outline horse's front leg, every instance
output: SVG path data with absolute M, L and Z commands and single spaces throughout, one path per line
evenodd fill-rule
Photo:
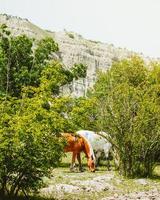
M 80 153 L 77 154 L 77 158 L 79 165 L 79 171 L 83 172 L 81 171 L 83 171 L 81 160 L 81 156 Z
M 72 161 L 70 167 L 70 171 L 74 172 L 72 171 L 74 171 L 76 156 L 77 158 L 77 153 L 74 153 L 73 151 L 72 156 Z

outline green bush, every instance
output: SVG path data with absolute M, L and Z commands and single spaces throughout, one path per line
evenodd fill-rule
M 59 114 L 51 109 L 49 111 L 42 107 L 44 100 L 37 96 L 33 98 L 26 97 L 21 100 L 12 99 L 4 101 L 1 101 L 0 108 L 0 141 L 1 139 L 0 148 L 0 197 L 7 195 L 12 198 L 17 196 L 19 192 L 27 192 L 38 189 L 42 185 L 42 176 L 49 176 L 51 168 L 57 166 L 63 153 L 63 143 L 58 136 L 58 134 L 62 129 L 61 118 Z
M 155 70 L 148 70 L 143 61 L 143 60 L 137 57 L 133 57 L 130 59 L 122 60 L 122 61 L 114 63 L 112 67 L 105 73 L 100 73 L 99 77 L 95 85 L 93 94 L 97 99 L 97 118 L 98 116 L 97 125 L 98 129 L 106 131 L 110 137 L 106 136 L 106 137 L 113 145 L 119 157 L 119 169 L 121 173 L 128 177 L 143 176 L 147 176 L 151 175 L 156 162 L 157 153 L 160 149 L 160 108 L 159 87 L 160 89 L 159 81 L 153 81 L 155 74 Z

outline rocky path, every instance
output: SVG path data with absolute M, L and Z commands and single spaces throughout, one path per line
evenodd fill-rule
M 68 169 L 62 170 L 57 169 L 53 174 L 53 177 L 47 181 L 47 187 L 43 188 L 40 192 L 41 196 L 49 198 L 54 198 L 58 200 L 160 200 L 160 179 L 153 180 L 149 179 L 131 179 L 129 180 L 119 176 L 114 172 L 103 171 L 99 171 L 95 173 L 90 173 L 87 171 L 83 173 L 68 173 Z
M 103 198 L 100 200 L 160 200 L 160 191 L 159 191 L 156 189 L 154 189 L 154 190 L 142 192 L 136 192 L 128 194 L 122 195 L 115 194 L 111 197 Z

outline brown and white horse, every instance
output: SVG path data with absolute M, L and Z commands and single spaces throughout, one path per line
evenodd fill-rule
M 95 158 L 94 153 L 92 147 L 88 141 L 83 136 L 71 134 L 72 133 L 64 133 L 62 134 L 65 139 L 67 143 L 64 149 L 65 152 L 72 152 L 72 162 L 70 168 L 70 169 L 72 172 L 75 166 L 76 157 L 77 158 L 79 165 L 79 170 L 82 171 L 81 155 L 79 154 L 82 152 L 84 152 L 87 158 L 87 161 L 88 167 L 91 172 L 95 172 Z

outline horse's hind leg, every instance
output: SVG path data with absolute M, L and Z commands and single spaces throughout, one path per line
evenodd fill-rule
M 96 161 L 95 165 L 96 163 L 96 167 L 99 166 L 100 162 L 100 158 L 102 153 L 100 151 L 96 151 L 98 152 L 95 152 Z
M 111 167 L 109 157 L 109 152 L 110 154 L 109 150 L 107 150 L 105 149 L 104 151 L 107 163 L 107 167 L 109 172 L 111 169 Z
M 108 157 L 107 160 L 107 167 L 109 172 L 111 169 L 111 167 L 110 162 Z
M 81 171 L 82 173 L 83 169 L 82 166 L 80 153 L 77 154 L 77 158 L 79 165 L 79 171 Z

